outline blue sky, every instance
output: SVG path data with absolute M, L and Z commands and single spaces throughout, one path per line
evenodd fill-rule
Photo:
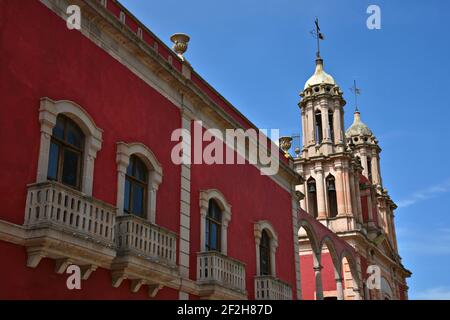
M 315 42 L 309 32 L 313 27 L 314 17 L 319 16 L 325 40 L 320 44 L 326 71 L 332 75 L 340 86 L 348 103 L 345 109 L 346 128 L 352 123 L 354 107 L 353 97 L 349 89 L 355 78 L 363 91 L 359 99 L 362 117 L 378 138 L 382 149 L 381 160 L 383 183 L 399 206 L 396 212 L 397 237 L 403 264 L 414 273 L 409 282 L 411 299 L 450 298 L 450 168 L 448 159 L 450 155 L 450 101 L 447 95 L 450 71 L 450 42 L 447 18 L 450 13 L 450 2 L 442 0 L 414 1 L 317 0 L 313 1 L 295 0 L 234 0 L 222 1 L 200 0 L 182 1 L 178 0 L 148 1 L 122 0 L 123 4 L 158 36 L 170 46 L 169 36 L 177 31 L 191 35 L 190 47 L 185 55 L 195 69 L 223 95 L 260 128 L 280 128 L 282 134 L 288 135 L 301 132 L 298 94 L 314 69 Z M 381 7 L 381 30 L 370 30 L 366 28 L 367 8 L 371 3 Z

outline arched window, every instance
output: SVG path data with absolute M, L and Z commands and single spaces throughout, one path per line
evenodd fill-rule
M 278 245 L 278 236 L 270 222 L 266 220 L 256 222 L 254 226 L 254 230 L 256 249 L 256 276 L 276 276 L 276 252 Z
M 209 199 L 208 212 L 206 219 L 205 239 L 206 241 L 205 246 L 207 251 L 221 251 L 221 235 L 222 213 L 220 207 L 214 199 Z
M 82 131 L 75 122 L 66 116 L 61 114 L 57 116 L 56 125 L 53 127 L 50 146 L 48 165 L 47 176 L 49 180 L 57 181 L 77 189 L 81 189 L 82 171 L 82 167 L 85 137 Z
M 338 213 L 337 206 L 337 198 L 336 193 L 335 178 L 331 175 L 329 175 L 326 180 L 327 192 L 329 209 L 329 213 L 330 217 L 336 217 Z
M 211 189 L 207 190 L 201 190 L 199 199 L 200 201 L 200 237 L 201 251 L 217 251 L 227 256 L 227 234 L 228 226 L 231 220 L 231 206 L 227 201 L 222 193 L 215 189 Z
M 329 136 L 332 142 L 334 142 L 334 127 L 333 120 L 334 122 L 333 115 L 333 111 L 329 110 L 328 114 L 329 130 Z
M 129 164 L 127 168 L 125 183 L 124 212 L 142 217 L 146 216 L 147 201 L 148 177 L 148 171 L 145 164 L 140 158 L 135 155 L 131 155 Z
M 94 171 L 94 165 L 97 153 L 101 149 L 102 143 L 102 130 L 98 127 L 90 116 L 82 107 L 75 103 L 67 100 L 55 101 L 45 97 L 40 100 L 39 114 L 40 132 L 39 160 L 38 160 L 36 182 L 41 183 L 50 180 L 58 181 L 79 190 L 88 196 L 92 196 L 92 191 Z
M 270 245 L 271 239 L 266 230 L 263 230 L 262 232 L 260 244 L 259 248 L 260 254 L 260 275 L 270 275 L 272 274 L 271 269 L 271 249 Z
M 321 113 L 320 111 L 316 111 L 315 116 L 315 134 L 316 142 L 317 144 L 321 143 L 323 139 L 322 122 L 322 118 Z
M 316 183 L 314 179 L 310 178 L 307 183 L 307 187 L 308 205 L 308 209 L 309 213 L 315 217 L 319 216 L 318 215 L 317 200 L 317 194 Z

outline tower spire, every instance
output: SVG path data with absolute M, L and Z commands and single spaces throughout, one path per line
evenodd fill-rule
M 317 41 L 317 50 L 316 55 L 317 59 L 321 59 L 320 52 L 320 40 L 324 40 L 324 36 L 323 33 L 321 33 L 319 24 L 319 20 L 316 16 L 315 23 L 315 29 L 310 32 Z
M 357 96 L 361 94 L 361 92 L 360 88 L 358 88 L 356 84 L 356 80 L 354 80 L 353 88 L 352 86 L 350 89 L 354 94 L 355 100 L 355 112 L 359 112 Z

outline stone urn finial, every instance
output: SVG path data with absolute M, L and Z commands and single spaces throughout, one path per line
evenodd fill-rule
M 190 38 L 187 34 L 181 33 L 174 33 L 170 38 L 170 39 L 173 43 L 173 49 L 182 60 L 185 61 L 185 59 L 183 55 L 186 51 L 188 47 L 188 43 L 190 39 Z
M 291 156 L 288 152 L 292 145 L 292 137 L 285 136 L 279 138 L 279 145 L 281 149 L 284 153 L 286 158 L 291 158 Z

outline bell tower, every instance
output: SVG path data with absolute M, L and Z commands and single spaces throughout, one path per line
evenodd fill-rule
M 345 140 L 343 120 L 343 108 L 346 103 L 342 96 L 343 93 L 332 77 L 324 71 L 324 65 L 322 57 L 316 58 L 316 65 L 315 72 L 306 83 L 302 92 L 300 93 L 301 99 L 299 106 L 301 110 L 302 130 L 303 141 L 302 158 L 308 158 L 320 156 L 326 156 L 338 152 L 343 152 L 345 149 Z
M 297 172 L 305 178 L 305 183 L 299 187 L 299 191 L 305 194 L 305 198 L 301 202 L 301 207 L 329 227 L 336 231 L 345 231 L 354 230 L 362 222 L 359 182 L 360 166 L 354 164 L 355 158 L 348 148 L 344 128 L 344 107 L 346 103 L 343 97 L 343 93 L 332 76 L 325 72 L 323 60 L 318 51 L 314 73 L 306 82 L 300 94 L 301 99 L 298 105 L 301 111 L 302 133 L 302 143 L 301 156 L 294 161 Z
M 366 124 L 361 121 L 361 116 L 360 111 L 356 109 L 353 123 L 346 132 L 346 136 L 347 142 L 352 148 L 354 155 L 360 158 L 363 169 L 363 174 L 370 182 L 372 184 L 380 188 L 382 187 L 382 182 L 380 170 L 380 155 L 381 149 L 378 144 L 378 141 Z
M 313 33 L 318 40 L 314 74 L 307 80 L 300 94 L 301 99 L 298 105 L 301 111 L 302 135 L 302 147 L 298 157 L 294 159 L 295 170 L 303 176 L 305 182 L 297 188 L 306 196 L 300 203 L 303 209 L 334 231 L 346 232 L 357 229 L 362 222 L 359 182 L 360 166 L 355 163 L 355 158 L 347 147 L 344 128 L 344 107 L 346 103 L 343 97 L 343 93 L 332 76 L 324 71 L 324 62 L 320 54 L 319 40 L 323 38 L 316 18 L 316 29 Z
M 323 38 L 316 18 L 316 29 L 312 34 L 316 36 L 318 44 L 314 73 L 306 82 L 300 94 L 301 99 L 298 105 L 301 111 L 302 137 L 302 148 L 295 148 L 294 168 L 303 178 L 303 183 L 295 188 L 305 195 L 300 201 L 301 208 L 350 244 L 358 254 L 357 262 L 359 271 L 362 275 L 366 273 L 367 264 L 381 265 L 385 279 L 389 278 L 392 284 L 398 282 L 395 277 L 390 277 L 390 270 L 395 270 L 402 279 L 402 284 L 409 273 L 401 264 L 397 246 L 394 218 L 395 203 L 390 198 L 387 190 L 383 188 L 380 169 L 380 148 L 377 140 L 367 125 L 362 122 L 357 102 L 358 89 L 355 82 L 352 90 L 355 94 L 355 110 L 353 124 L 345 132 L 344 123 L 344 108 L 346 104 L 342 91 L 332 76 L 324 71 L 324 61 L 320 55 L 319 44 Z M 299 231 L 299 240 L 302 246 L 301 255 L 314 254 L 307 234 Z M 345 284 L 351 283 L 350 278 L 356 279 L 344 273 Z M 319 266 L 313 270 L 320 277 L 321 267 L 319 261 Z M 357 295 L 345 297 L 350 299 L 360 297 Z M 368 292 L 364 291 L 364 298 L 369 297 Z M 349 268 L 341 260 L 343 268 Z M 365 286 L 361 282 L 360 289 Z

